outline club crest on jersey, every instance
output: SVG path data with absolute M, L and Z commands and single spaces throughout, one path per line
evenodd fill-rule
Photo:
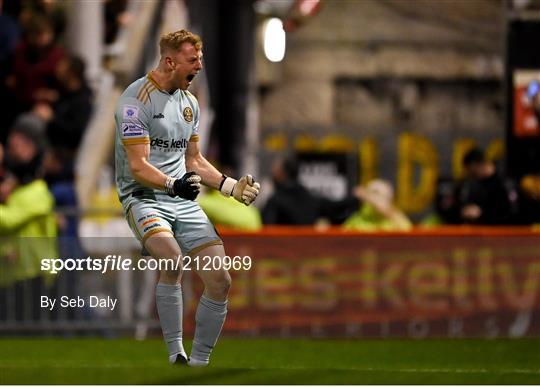
M 186 107 L 185 109 L 184 107 L 183 113 L 184 119 L 188 122 L 192 122 L 193 120 L 193 112 L 191 108 L 190 107 Z

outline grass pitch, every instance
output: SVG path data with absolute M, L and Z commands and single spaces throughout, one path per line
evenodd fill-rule
M 203 369 L 193 369 L 183 366 L 169 366 L 165 346 L 161 340 L 155 339 L 139 342 L 127 339 L 14 339 L 2 338 L 0 342 L 0 384 L 540 384 L 540 339 L 504 339 L 482 340 L 471 339 L 417 340 L 312 340 L 286 339 L 221 339 L 214 352 L 211 365 Z

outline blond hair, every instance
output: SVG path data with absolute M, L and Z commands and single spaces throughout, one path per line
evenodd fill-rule
M 159 42 L 160 50 L 160 54 L 163 55 L 166 50 L 172 50 L 179 51 L 183 43 L 189 43 L 193 44 L 196 50 L 201 50 L 203 45 L 200 36 L 196 35 L 189 31 L 185 30 L 181 30 L 173 32 L 167 33 L 162 35 Z

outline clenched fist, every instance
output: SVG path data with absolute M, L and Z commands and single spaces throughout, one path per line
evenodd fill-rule
M 258 195 L 260 190 L 260 184 L 254 180 L 254 178 L 250 175 L 245 175 L 238 181 L 232 178 L 224 176 L 224 178 L 220 186 L 220 191 L 223 195 L 228 196 L 233 196 L 235 200 L 236 200 L 246 205 L 250 205 L 254 201 Z
M 165 185 L 165 189 L 168 194 L 173 197 L 178 197 L 189 200 L 195 200 L 200 191 L 200 185 L 201 177 L 194 172 L 188 172 L 181 177 L 183 178 L 177 179 L 169 178 Z

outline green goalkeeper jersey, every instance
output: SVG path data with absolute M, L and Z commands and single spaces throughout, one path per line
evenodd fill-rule
M 183 90 L 176 90 L 172 95 L 159 87 L 149 74 L 130 84 L 120 97 L 115 114 L 116 128 L 115 151 L 116 181 L 117 189 L 120 200 L 124 205 L 128 204 L 132 192 L 143 190 L 150 190 L 134 180 L 130 170 L 125 147 L 134 144 L 150 144 L 150 155 L 149 162 L 165 174 L 176 178 L 181 177 L 186 173 L 185 160 L 185 153 L 189 141 L 198 141 L 198 129 L 200 112 L 197 100 L 190 92 Z

